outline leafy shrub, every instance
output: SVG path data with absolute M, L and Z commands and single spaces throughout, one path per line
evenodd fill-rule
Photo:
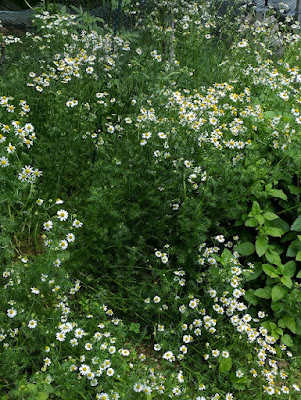
M 289 334 L 296 334 L 296 344 L 300 340 L 301 328 L 298 319 L 294 318 L 301 312 L 300 305 L 301 299 L 298 279 L 301 275 L 298 265 L 300 258 L 301 245 L 298 233 L 300 229 L 300 216 L 293 220 L 300 210 L 300 189 L 290 184 L 290 204 L 288 197 L 283 190 L 273 188 L 269 183 L 265 188 L 269 198 L 265 203 L 265 208 L 261 210 L 260 203 L 254 201 L 250 212 L 245 220 L 245 226 L 249 227 L 246 234 L 244 241 L 236 247 L 237 251 L 246 256 L 248 261 L 254 263 L 255 267 L 254 271 L 246 279 L 253 285 L 247 291 L 245 296 L 249 303 L 255 306 L 258 304 L 259 299 L 265 299 L 270 301 L 261 300 L 261 305 L 265 304 L 266 312 L 273 318 L 265 323 L 277 340 L 280 336 L 283 343 L 293 347 L 293 341 Z M 256 230 L 256 237 L 250 232 L 252 227 Z M 279 207 L 277 199 L 286 207 Z M 288 217 L 287 222 L 281 215 Z M 290 332 L 282 330 L 286 327 Z

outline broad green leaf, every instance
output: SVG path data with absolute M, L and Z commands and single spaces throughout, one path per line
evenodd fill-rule
M 291 279 L 292 278 L 286 277 L 288 276 L 284 276 L 281 278 L 281 282 L 287 287 L 291 289 L 293 285 L 293 283 Z
M 258 223 L 254 218 L 250 218 L 246 220 L 245 225 L 245 226 L 250 227 L 255 227 L 259 224 Z
M 296 277 L 296 278 L 300 279 L 301 277 L 301 271 L 299 271 Z
M 281 264 L 281 259 L 279 255 L 276 251 L 268 249 L 268 251 L 266 251 L 265 256 L 269 262 L 269 263 L 274 264 L 280 266 Z
M 262 225 L 265 223 L 265 220 L 263 216 L 259 214 L 257 215 L 254 216 L 254 217 L 258 222 L 261 226 Z
M 257 255 L 260 257 L 265 254 L 266 251 L 269 245 L 268 243 L 268 239 L 266 237 L 262 237 L 258 236 L 257 237 L 255 244 L 255 247 Z
M 268 235 L 275 237 L 280 237 L 285 233 L 281 228 L 271 227 L 265 227 L 265 230 Z
M 288 187 L 290 191 L 291 194 L 300 194 L 301 192 L 301 188 L 293 185 L 288 185 Z
M 281 337 L 281 342 L 287 346 L 290 347 L 294 346 L 292 345 L 294 344 L 292 339 L 290 335 L 286 334 Z
M 299 261 L 301 261 L 301 251 L 299 251 L 296 256 L 296 260 Z
M 265 212 L 263 215 L 264 218 L 269 221 L 272 221 L 278 218 L 279 218 L 275 213 L 269 212 Z
M 278 115 L 274 112 L 276 111 L 267 111 L 263 112 L 263 117 L 268 120 L 268 119 L 272 119 L 276 117 Z
M 266 221 L 265 226 L 265 228 L 269 227 L 270 228 L 277 228 L 281 230 L 282 232 L 282 236 L 287 232 L 291 231 L 290 230 L 290 226 L 286 221 L 281 218 L 277 218 L 277 219 L 270 221 Z
M 36 395 L 36 399 L 39 400 L 47 400 L 49 397 L 49 393 L 44 392 L 40 392 Z
M 255 267 L 252 269 L 250 270 L 253 272 L 245 271 L 244 270 L 244 274 L 246 281 L 251 281 L 256 279 L 260 276 L 262 272 L 262 268 L 260 264 L 255 264 Z
M 284 329 L 285 328 L 286 328 L 285 320 L 282 318 L 278 320 L 278 326 Z
M 272 278 L 277 278 L 278 276 L 277 271 L 274 267 L 269 264 L 264 264 L 263 263 L 262 268 L 266 275 L 270 276 Z
M 266 329 L 270 330 L 275 329 L 273 330 L 277 330 L 277 326 L 274 322 L 268 321 L 266 321 L 262 323 L 262 327 L 263 325 Z
M 282 190 L 276 189 L 269 189 L 267 190 L 268 194 L 269 194 L 273 197 L 282 198 L 280 199 L 287 200 L 287 196 L 286 195 Z
M 264 288 L 260 288 L 258 289 L 254 292 L 255 296 L 266 299 L 269 299 L 271 296 L 271 287 L 267 286 Z
M 252 215 L 256 215 L 260 214 L 262 210 L 261 209 L 259 203 L 257 201 L 253 201 L 252 208 L 251 213 L 252 211 Z
M 244 256 L 248 256 L 254 253 L 255 249 L 253 244 L 250 242 L 244 242 L 246 243 L 242 243 L 235 247 L 235 249 L 240 255 Z
M 271 292 L 272 300 L 272 301 L 276 301 L 275 302 L 282 299 L 287 293 L 287 289 L 284 288 L 278 285 L 277 285 L 273 287 Z
M 221 263 L 222 261 L 223 265 L 225 265 L 233 258 L 233 254 L 231 253 L 229 249 L 224 249 L 221 255 Z
M 281 241 L 282 243 L 291 242 L 296 238 L 295 232 L 291 231 L 290 231 L 284 235 L 281 239 Z
M 242 384 L 247 382 L 247 376 L 243 376 L 242 378 L 237 378 L 236 383 L 237 384 Z M 240 390 L 244 390 L 242 389 L 245 388 L 245 386 L 243 386 L 244 387 L 240 389 Z
M 230 356 L 227 358 L 223 358 L 220 360 L 219 367 L 219 371 L 223 373 L 230 371 L 232 367 L 232 358 Z
M 291 227 L 291 230 L 294 231 L 301 231 L 301 214 L 294 222 Z
M 280 311 L 278 310 L 283 309 L 283 307 L 280 301 L 273 302 L 272 300 L 271 305 L 271 309 L 275 312 Z
M 301 249 L 301 241 L 299 239 L 295 239 L 289 246 L 286 255 L 289 257 L 296 257 L 296 256 Z
M 296 269 L 296 265 L 295 261 L 290 261 L 285 264 L 284 263 L 283 275 L 288 276 L 286 277 L 292 278 L 294 276 Z
M 284 317 L 284 319 L 286 326 L 289 330 L 295 334 L 296 332 L 296 322 L 294 318 L 292 317 Z
M 26 387 L 29 391 L 35 393 L 33 392 L 37 392 L 38 388 L 37 390 L 37 385 L 32 383 L 28 383 L 27 382 Z
M 274 330 L 271 331 L 271 336 L 273 336 L 276 341 L 279 339 L 280 335 Z
M 258 304 L 258 300 L 254 293 L 255 292 L 254 289 L 248 289 L 245 294 L 244 297 L 247 301 L 249 303 L 253 305 L 257 305 Z

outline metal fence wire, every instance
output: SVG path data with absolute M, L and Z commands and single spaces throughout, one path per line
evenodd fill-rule
M 58 3 L 66 5 L 66 7 L 72 6 L 77 8 L 82 7 L 83 10 L 89 12 L 93 16 L 103 19 L 105 26 L 111 29 L 113 29 L 115 34 L 121 29 L 126 30 L 131 30 L 143 26 L 143 21 L 146 16 L 149 9 L 157 6 L 157 0 L 70 0 L 62 0 Z
M 145 22 L 147 18 L 152 12 L 162 6 L 162 1 L 152 0 L 65 0 L 61 0 L 60 3 L 65 4 L 67 7 L 71 5 L 79 7 L 82 6 L 84 10 L 88 11 L 93 15 L 104 20 L 105 25 L 114 30 L 115 35 L 121 29 L 128 30 L 145 28 Z M 240 0 L 241 5 L 245 3 L 254 6 L 257 14 L 260 17 L 264 16 L 272 7 L 279 11 L 280 9 L 286 15 L 296 17 L 301 23 L 301 0 Z M 239 1 L 227 0 L 210 0 L 218 5 L 217 9 L 223 10 L 238 9 Z M 165 12 L 167 8 L 171 9 L 177 5 L 177 0 L 164 1 L 166 2 Z M 205 0 L 195 0 L 196 4 Z
M 84 11 L 88 12 L 93 16 L 100 18 L 104 21 L 104 26 L 114 31 L 115 35 L 121 31 L 142 30 L 146 30 L 149 18 L 154 11 L 159 11 L 159 14 L 166 15 L 176 9 L 180 2 L 182 6 L 186 3 L 184 0 L 87 0 L 43 0 L 45 8 L 50 7 L 52 2 L 58 6 L 65 5 L 68 11 L 74 13 L 74 7 L 80 8 Z M 207 0 L 216 6 L 219 14 L 228 14 L 231 9 L 231 16 L 235 16 L 240 9 L 239 5 L 244 4 L 248 4 L 255 7 L 257 16 L 261 19 L 265 17 L 271 7 L 284 10 L 284 15 L 293 16 L 301 22 L 301 0 Z M 5 17 L 9 20 L 12 25 L 16 25 L 17 19 L 19 19 L 22 26 L 22 19 L 30 21 L 30 15 L 26 16 L 25 13 L 33 13 L 26 5 L 27 9 L 15 13 L 10 11 L 5 12 Z M 35 7 L 40 0 L 28 0 L 28 3 Z M 193 0 L 197 3 L 202 3 L 206 0 Z M 5 0 L 0 0 L 0 10 L 1 8 L 1 3 Z M 1 17 L 4 17 L 3 12 L 1 12 Z M 22 0 L 14 0 L 16 3 Z

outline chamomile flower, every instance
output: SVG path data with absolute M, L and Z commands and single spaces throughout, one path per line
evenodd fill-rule
M 168 261 L 168 257 L 166 253 L 163 253 L 162 257 L 161 258 L 162 263 L 166 264 Z
M 66 102 L 66 105 L 69 109 L 70 107 L 72 108 L 78 105 L 78 101 L 74 99 L 72 99 Z
M 60 259 L 56 259 L 53 263 L 56 267 L 59 267 L 61 264 L 61 260 Z
M 56 335 L 56 339 L 61 342 L 64 342 L 66 338 L 66 334 L 63 332 L 57 332 Z
M 60 221 L 66 221 L 68 218 L 68 212 L 62 209 L 58 211 L 57 210 L 57 215 Z
M 37 324 L 37 321 L 35 320 L 31 320 L 28 322 L 28 326 L 31 330 L 32 329 L 36 328 Z
M 85 345 L 85 349 L 88 351 L 92 350 L 93 347 L 91 343 L 86 343 Z
M 69 242 L 74 242 L 75 240 L 75 235 L 72 233 L 68 233 L 66 236 L 66 240 Z
M 10 142 L 7 148 L 7 152 L 10 154 L 14 153 L 14 152 L 16 148 L 17 147 L 13 146 Z
M 0 160 L 0 164 L 2 168 L 8 167 L 10 164 L 8 158 L 4 157 L 1 157 Z
M 43 224 L 44 230 L 49 231 L 53 228 L 53 222 L 50 220 L 48 221 Z
M 90 367 L 88 365 L 84 364 L 82 364 L 79 369 L 80 374 L 84 376 L 88 375 L 91 371 Z
M 162 299 L 158 296 L 155 296 L 153 299 L 154 303 L 159 303 L 161 300 Z
M 170 362 L 175 361 L 175 357 L 172 351 L 168 351 L 164 353 L 162 357 L 166 360 Z
M 78 342 L 76 338 L 72 338 L 69 342 L 70 342 L 71 346 L 74 347 L 78 345 Z
M 81 338 L 85 335 L 86 335 L 86 334 L 83 329 L 79 328 L 78 327 L 75 331 L 74 336 L 75 334 L 75 337 L 80 339 Z
M 7 315 L 9 318 L 13 318 L 17 315 L 17 311 L 13 308 L 7 310 Z
M 72 226 L 76 228 L 80 228 L 83 224 L 83 223 L 76 219 L 75 219 L 72 224 Z
M 63 250 L 67 249 L 68 245 L 68 241 L 64 240 L 61 240 L 59 243 L 59 247 Z

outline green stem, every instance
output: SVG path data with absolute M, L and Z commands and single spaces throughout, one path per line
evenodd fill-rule
M 301 207 L 301 204 L 298 204 L 298 205 L 288 208 L 277 213 L 277 215 L 281 214 L 296 208 Z

